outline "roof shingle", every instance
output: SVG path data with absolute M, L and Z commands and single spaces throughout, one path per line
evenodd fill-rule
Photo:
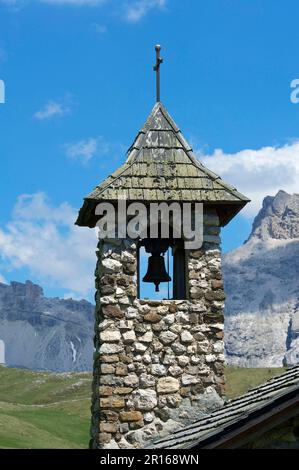
M 292 394 L 299 400 L 299 366 L 296 366 L 279 376 L 271 379 L 264 384 L 251 390 L 247 393 L 241 396 L 227 402 L 226 405 L 210 414 L 186 427 L 174 431 L 171 435 L 158 440 L 152 444 L 151 448 L 181 449 L 189 449 L 195 447 L 202 448 L 206 447 L 211 440 L 215 440 L 219 434 L 228 432 L 234 426 L 240 426 L 245 421 L 258 414 L 262 415 L 265 410 L 275 406 L 278 401 L 281 402 Z
M 157 102 L 145 124 L 138 134 L 128 151 L 126 162 L 93 190 L 86 198 L 76 223 L 85 226 L 95 226 L 93 212 L 96 204 L 101 201 L 116 201 L 120 198 L 124 198 L 130 201 L 159 202 L 166 201 L 199 202 L 231 206 L 223 211 L 222 225 L 226 224 L 249 200 L 198 161 L 189 145 L 161 102 Z

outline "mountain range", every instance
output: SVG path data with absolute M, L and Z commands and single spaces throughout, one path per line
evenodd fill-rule
M 264 200 L 262 207 L 254 220 L 251 233 L 247 241 L 240 247 L 223 255 L 223 271 L 226 294 L 225 322 L 226 356 L 229 364 L 248 367 L 278 367 L 284 365 L 292 365 L 299 362 L 299 194 L 292 195 L 280 190 L 274 197 L 267 196 Z
M 59 372 L 91 370 L 93 347 L 92 343 L 94 318 L 94 306 L 86 300 L 77 301 L 72 299 L 48 298 L 44 296 L 42 288 L 29 281 L 25 283 L 13 282 L 9 285 L 0 283 L 0 339 L 5 343 L 5 361 L 6 365 L 37 370 L 50 370 Z
M 246 367 L 278 367 L 299 363 L 299 194 L 290 195 L 281 190 L 274 197 L 268 196 L 264 199 L 262 207 L 254 220 L 251 233 L 247 241 L 240 247 L 223 255 L 223 270 L 225 289 L 227 295 L 225 311 L 225 337 L 226 357 L 228 364 Z M 25 283 L 13 282 L 9 285 L 0 282 L 0 356 L 3 355 L 3 341 L 5 345 L 5 361 L 7 365 L 38 370 L 50 370 L 59 372 L 92 370 L 94 307 L 89 301 L 45 297 L 41 287 L 29 281 Z

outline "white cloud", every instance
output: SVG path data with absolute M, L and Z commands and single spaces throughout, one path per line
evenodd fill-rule
M 93 23 L 92 26 L 97 33 L 102 35 L 103 34 L 107 33 L 108 29 L 106 25 L 95 23 Z
M 62 116 L 70 112 L 70 108 L 66 105 L 61 102 L 55 101 L 48 101 L 41 109 L 36 112 L 35 111 L 34 117 L 39 120 L 51 119 L 52 118 L 56 116 Z
M 63 203 L 55 207 L 50 204 L 45 194 L 41 192 L 29 195 L 21 195 L 16 204 L 10 222 L 0 232 L 0 270 L 8 272 L 14 269 L 26 268 L 31 275 L 50 286 L 62 288 L 72 292 L 77 296 L 88 296 L 94 289 L 93 275 L 95 263 L 95 249 L 97 241 L 95 231 L 87 228 L 78 227 L 74 225 L 78 212 L 67 203 Z
M 0 4 L 2 3 L 6 5 L 11 7 L 20 6 L 24 6 L 31 3 L 38 3 L 55 5 L 59 5 L 82 6 L 100 6 L 104 4 L 108 0 L 0 0 Z
M 155 9 L 162 10 L 165 6 L 168 0 L 118 0 L 117 2 L 110 2 L 116 9 L 121 11 L 125 20 L 132 23 L 137 23 L 150 12 Z M 106 0 L 0 0 L 0 4 L 5 4 L 13 10 L 11 11 L 17 11 L 29 4 L 34 3 L 56 6 L 91 7 L 100 7 L 109 2 Z M 106 32 L 106 27 L 100 25 L 98 33 L 102 33 Z
M 110 144 L 104 141 L 103 137 L 100 136 L 95 138 L 90 138 L 76 142 L 72 143 L 68 143 L 64 145 L 65 152 L 68 157 L 81 161 L 82 163 L 86 163 L 94 157 L 97 156 L 102 156 L 107 155 L 110 149 Z
M 263 198 L 268 195 L 275 195 L 280 188 L 290 193 L 299 193 L 299 139 L 280 147 L 264 147 L 257 150 L 249 149 L 243 150 L 233 154 L 228 154 L 217 148 L 212 155 L 206 155 L 200 151 L 196 152 L 198 157 L 203 164 L 223 178 L 227 182 L 235 186 L 240 192 L 244 194 L 252 200 L 242 212 L 246 216 L 251 217 L 255 215 L 260 208 Z
M 137 0 L 132 2 L 127 3 L 126 8 L 126 12 L 125 14 L 127 21 L 134 23 L 138 22 L 152 10 L 156 8 L 161 9 L 166 5 L 166 0 Z
M 8 283 L 4 276 L 0 273 L 0 283 L 8 284 L 6 283 Z
M 67 300 L 70 299 L 79 301 L 82 300 L 82 295 L 78 295 L 77 293 L 73 292 L 68 292 L 63 295 L 63 299 Z
M 105 0 L 38 0 L 42 3 L 44 3 L 56 5 L 66 5 L 85 6 L 98 6 L 103 4 L 107 1 Z

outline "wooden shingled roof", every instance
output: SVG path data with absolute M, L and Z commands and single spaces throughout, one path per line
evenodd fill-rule
M 190 425 L 175 431 L 170 435 L 155 441 L 149 448 L 182 449 L 240 448 L 269 430 L 293 417 L 298 416 L 299 410 L 299 366 L 295 366 L 284 373 L 253 389 L 240 397 L 230 400 L 221 408 L 202 418 Z
M 155 202 L 170 201 L 185 202 L 202 202 L 206 204 L 219 206 L 220 223 L 224 225 L 250 200 L 243 195 L 198 161 L 189 145 L 162 103 L 157 102 L 143 127 L 138 134 L 127 153 L 127 159 L 124 164 L 97 186 L 85 199 L 77 220 L 76 225 L 93 227 L 96 222 L 94 211 L 97 203 L 101 201 L 116 201 L 120 198 L 128 201 Z

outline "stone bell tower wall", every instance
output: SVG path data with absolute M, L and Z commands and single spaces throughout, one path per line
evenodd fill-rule
M 113 448 L 142 447 L 152 439 L 169 433 L 180 426 L 189 423 L 222 404 L 224 382 L 223 309 L 225 296 L 223 290 L 218 216 L 214 210 L 205 210 L 204 221 L 204 243 L 201 249 L 187 251 L 187 282 L 188 300 L 163 300 L 159 301 L 141 300 L 137 298 L 137 250 L 135 240 L 107 240 L 99 242 L 96 275 L 95 345 L 92 409 L 91 448 Z

